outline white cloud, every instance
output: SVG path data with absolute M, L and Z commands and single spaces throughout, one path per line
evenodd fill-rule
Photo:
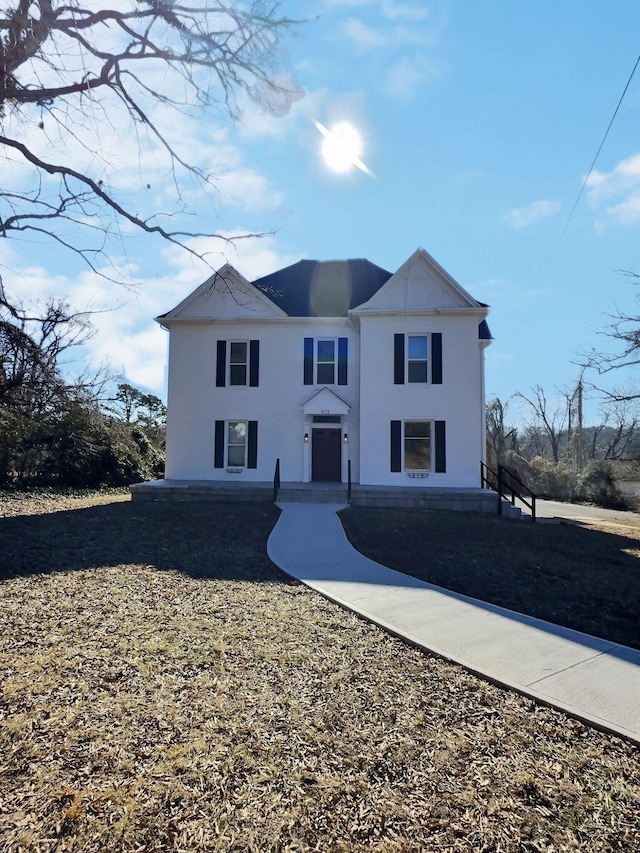
M 275 191 L 269 181 L 254 170 L 248 168 L 233 171 L 226 174 L 219 175 L 216 179 L 216 186 L 222 202 L 232 204 L 240 207 L 244 210 L 261 210 L 280 207 L 283 201 L 282 193 Z
M 609 172 L 601 172 L 594 170 L 591 174 L 586 184 L 586 188 L 592 200 L 597 202 L 604 198 L 611 198 L 624 193 L 635 188 L 640 188 L 640 152 L 621 161 Z
M 381 29 L 377 29 L 364 23 L 360 19 L 354 18 L 350 18 L 345 22 L 341 28 L 342 35 L 352 42 L 354 46 L 359 52 L 364 53 L 383 46 L 388 43 L 389 35 Z
M 211 222 L 221 205 L 229 204 L 244 209 L 265 209 L 280 205 L 281 201 L 268 181 L 245 163 L 239 149 L 229 142 L 229 121 L 224 113 L 205 119 L 202 112 L 194 108 L 175 109 L 143 93 L 140 102 L 156 128 L 181 159 L 197 168 L 204 175 L 222 173 L 221 195 L 214 191 L 179 164 L 173 163 L 163 144 L 150 131 L 134 121 L 118 101 L 97 95 L 92 103 L 88 97 L 80 105 L 72 101 L 64 108 L 56 106 L 47 112 L 26 109 L 19 113 L 9 113 L 4 120 L 4 135 L 18 139 L 41 159 L 75 169 L 97 181 L 127 209 L 144 219 L 159 210 L 173 218 L 172 230 L 206 230 L 204 226 L 193 227 L 193 210 L 206 222 Z M 45 192 L 40 196 L 56 202 L 59 178 L 40 174 L 24 160 L 19 152 L 3 147 L 3 189 L 36 195 L 41 178 Z M 275 77 L 276 89 L 266 89 L 261 94 L 262 107 L 274 123 L 290 109 L 291 104 L 303 94 L 290 74 Z M 162 66 L 149 61 L 145 66 L 145 84 L 165 97 L 174 97 L 178 103 L 189 103 L 180 75 L 168 75 Z M 113 230 L 126 230 L 126 223 L 105 212 Z M 192 220 L 189 224 L 179 223 L 184 213 Z
M 441 63 L 426 53 L 427 49 L 434 48 L 440 40 L 442 31 L 442 20 L 422 20 L 428 17 L 426 9 L 403 4 L 381 2 L 376 4 L 378 15 L 371 14 L 369 9 L 363 11 L 362 17 L 349 17 L 337 26 L 337 36 L 348 42 L 352 50 L 361 55 L 373 54 L 381 58 L 375 67 L 378 73 L 384 76 L 379 87 L 394 100 L 408 101 L 414 98 L 420 89 L 442 71 Z
M 385 85 L 385 90 L 392 98 L 407 101 L 415 97 L 422 86 L 426 84 L 428 80 L 437 74 L 437 67 L 423 55 L 417 54 L 412 57 L 404 57 L 391 67 L 388 73 Z
M 382 23 L 377 27 L 369 25 L 358 18 L 349 18 L 338 30 L 340 36 L 349 40 L 358 53 L 365 54 L 383 47 L 389 50 L 393 48 L 398 49 L 412 45 L 424 48 L 434 42 L 434 34 L 424 28 L 413 25 L 400 24 L 390 27 L 388 23 Z
M 640 223 L 640 152 L 620 161 L 610 172 L 602 172 L 594 170 L 589 177 L 586 186 L 589 199 L 595 206 L 608 202 L 615 202 L 604 209 L 610 220 L 623 225 L 634 225 Z M 605 225 L 599 221 L 596 227 L 601 231 Z
M 165 263 L 163 274 L 148 282 L 140 273 L 130 289 L 122 288 L 86 269 L 75 277 L 60 275 L 54 277 L 43 267 L 25 261 L 8 241 L 0 241 L 0 267 L 7 295 L 12 299 L 20 298 L 26 304 L 53 295 L 67 298 L 75 311 L 96 311 L 89 319 L 96 333 L 83 347 L 69 353 L 70 361 L 67 368 L 71 376 L 77 373 L 88 364 L 105 365 L 134 384 L 164 398 L 165 394 L 167 351 L 167 333 L 152 319 L 172 308 L 227 261 L 251 280 L 296 262 L 301 257 L 283 252 L 273 236 L 240 238 L 244 231 L 238 229 L 213 240 L 204 238 L 190 241 L 190 245 L 196 252 L 207 253 L 211 267 L 198 261 L 177 246 L 164 243 L 160 254 Z
M 606 212 L 618 222 L 625 225 L 632 225 L 640 223 L 640 191 L 634 193 L 626 200 L 616 205 L 607 208 Z
M 540 200 L 523 207 L 512 209 L 505 214 L 504 221 L 513 228 L 518 230 L 526 227 L 539 220 L 553 216 L 559 212 L 561 206 L 559 202 L 547 200 Z
M 374 7 L 384 17 L 390 20 L 403 19 L 413 21 L 423 20 L 430 15 L 429 9 L 423 4 L 402 2 L 399 0 L 324 0 L 329 7 L 353 8 L 367 6 Z
M 128 120 L 116 111 L 97 130 L 93 119 L 80 118 L 70 134 L 46 117 L 44 131 L 33 122 L 15 119 L 8 122 L 7 136 L 12 134 L 43 159 L 68 166 L 103 182 L 103 188 L 127 210 L 142 218 L 148 218 L 159 211 L 163 214 L 156 220 L 171 230 L 206 231 L 222 207 L 231 206 L 244 211 L 275 209 L 282 205 L 282 197 L 266 177 L 248 165 L 240 148 L 230 142 L 230 128 L 221 124 L 202 121 L 196 116 L 182 115 L 177 122 L 175 112 L 160 103 L 152 113 L 155 124 L 182 160 L 195 166 L 201 174 L 212 176 L 209 184 L 178 164 L 174 176 L 170 157 L 159 141 L 144 135 L 138 137 L 128 125 Z M 3 190 L 35 195 L 40 177 L 45 189 L 40 198 L 56 203 L 58 178 L 39 174 L 17 153 L 5 148 L 3 152 Z M 105 205 L 85 203 L 84 212 L 76 211 L 80 219 L 99 216 L 98 226 L 108 228 L 114 234 L 127 234 L 132 226 Z
M 429 9 L 424 5 L 397 2 L 397 0 L 382 0 L 382 14 L 386 17 L 392 19 L 398 19 L 400 18 L 412 21 L 425 20 L 430 14 Z

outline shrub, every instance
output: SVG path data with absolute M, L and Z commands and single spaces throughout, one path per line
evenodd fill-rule
M 589 502 L 606 508 L 617 509 L 627 508 L 627 503 L 616 482 L 611 463 L 606 461 L 599 461 L 591 464 L 581 475 L 578 479 L 575 487 L 573 499 L 579 501 Z

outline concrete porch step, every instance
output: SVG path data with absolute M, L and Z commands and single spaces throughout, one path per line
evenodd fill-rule
M 502 502 L 502 517 L 517 520 L 524 518 L 523 510 L 519 506 L 511 504 L 511 502 L 503 499 Z
M 304 487 L 282 485 L 278 493 L 278 502 L 293 503 L 331 503 L 338 504 L 347 503 L 347 486 L 343 484 L 329 484 L 326 486 L 315 484 L 304 484 Z

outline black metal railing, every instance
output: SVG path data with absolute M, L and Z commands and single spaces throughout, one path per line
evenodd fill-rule
M 531 513 L 532 520 L 536 522 L 536 495 L 514 472 L 502 465 L 498 465 L 497 473 L 481 461 L 481 483 L 482 487 L 496 491 L 498 495 L 498 514 L 502 515 L 502 499 L 506 499 L 514 506 L 516 499 L 520 500 Z
M 347 468 L 348 479 L 347 488 L 347 500 L 350 506 L 351 502 L 352 482 L 351 464 L 351 461 L 352 460 L 348 459 Z
M 480 463 L 481 481 L 481 487 L 498 492 L 498 473 L 483 462 Z
M 276 460 L 274 476 L 273 483 L 273 499 L 274 503 L 277 502 L 279 489 L 280 489 L 280 460 L 278 457 Z

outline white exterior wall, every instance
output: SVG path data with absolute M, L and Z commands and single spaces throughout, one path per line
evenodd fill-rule
M 482 318 L 476 314 L 373 315 L 361 317 L 360 341 L 362 365 L 360 413 L 362 423 L 367 425 L 361 437 L 360 483 L 364 485 L 386 485 L 408 487 L 478 487 L 480 462 L 485 456 L 483 445 L 484 421 L 483 345 L 478 341 L 478 325 Z M 413 479 L 404 472 L 396 473 L 390 471 L 390 421 L 408 419 L 430 419 L 446 421 L 446 473 L 430 473 L 426 479 Z M 442 332 L 442 355 L 443 381 L 441 385 L 413 383 L 394 385 L 394 333 L 422 335 Z
M 311 441 L 304 443 L 305 423 L 311 440 L 311 416 L 305 416 L 301 406 L 324 386 L 303 384 L 304 338 L 348 338 L 348 384 L 330 386 L 331 390 L 352 408 L 343 419 L 343 431 L 348 432 L 349 442 L 343 445 L 342 477 L 346 480 L 347 458 L 358 459 L 359 407 L 358 336 L 347 319 L 271 319 L 267 321 L 172 323 L 169 361 L 166 478 L 266 482 L 273 480 L 276 459 L 280 458 L 280 475 L 283 482 L 309 481 L 311 474 Z M 214 428 L 215 420 L 237 420 L 258 421 L 257 469 L 244 469 L 240 474 L 214 467 Z M 216 343 L 220 338 L 227 341 L 258 339 L 260 343 L 259 387 L 216 386 Z M 357 466 L 352 461 L 354 481 L 358 477 Z
M 311 478 L 313 414 L 340 414 L 342 434 L 349 440 L 341 445 L 343 483 L 347 478 L 347 460 L 351 458 L 353 482 L 368 485 L 431 487 L 479 487 L 479 462 L 484 459 L 484 349 L 489 342 L 478 340 L 479 325 L 488 311 L 461 288 L 424 250 L 417 250 L 371 299 L 344 318 L 291 318 L 230 267 L 226 267 L 159 320 L 170 332 L 166 479 L 272 482 L 276 459 L 280 459 L 281 482 L 308 482 Z M 446 423 L 446 473 L 429 472 L 428 478 L 412 478 L 405 472 L 391 472 L 390 422 L 427 419 Z M 411 335 L 442 334 L 442 384 L 394 384 L 394 334 Z M 348 338 L 348 385 L 329 385 L 330 391 L 303 382 L 304 338 Z M 214 466 L 215 421 L 244 420 L 258 422 L 257 467 L 236 473 Z M 260 340 L 259 387 L 216 386 L 217 340 Z
M 215 365 L 215 341 L 212 341 L 208 324 L 200 323 L 190 323 L 171 327 L 169 351 L 167 414 L 167 437 L 165 479 L 180 479 L 184 478 L 205 479 L 205 471 L 209 464 L 213 465 L 213 445 L 208 424 L 211 408 L 207 393 L 208 386 L 211 381 L 211 365 Z M 195 466 L 198 456 L 200 461 L 199 469 Z

